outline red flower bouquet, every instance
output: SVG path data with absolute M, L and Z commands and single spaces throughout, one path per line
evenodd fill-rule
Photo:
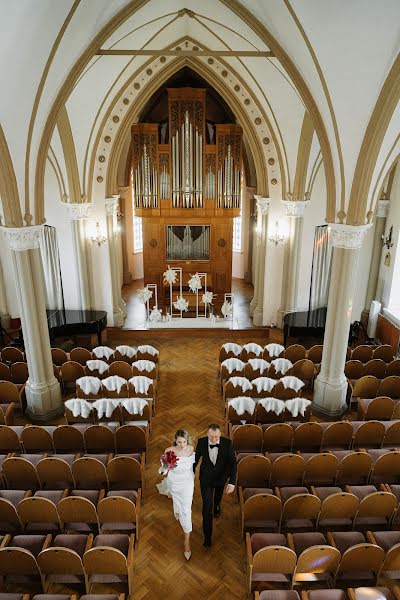
M 175 453 L 175 452 L 171 450 L 166 452 L 161 456 L 160 460 L 162 465 L 160 471 L 161 475 L 166 473 L 170 470 L 174 469 L 177 465 L 179 459 Z

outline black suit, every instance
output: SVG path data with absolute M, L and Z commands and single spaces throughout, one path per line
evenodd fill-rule
M 220 504 L 227 480 L 230 484 L 235 485 L 236 481 L 236 458 L 232 443 L 230 439 L 222 437 L 220 439 L 216 464 L 214 465 L 209 456 L 209 442 L 208 437 L 203 437 L 198 440 L 195 456 L 194 472 L 201 457 L 202 460 L 200 471 L 200 483 L 203 502 L 203 529 L 205 540 L 210 541 L 212 532 L 213 508 Z

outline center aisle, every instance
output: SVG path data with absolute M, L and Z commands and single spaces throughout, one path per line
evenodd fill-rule
M 218 360 L 221 338 L 191 338 L 183 337 L 174 340 L 156 339 L 145 341 L 160 349 L 160 376 L 152 434 L 145 477 L 145 488 L 140 520 L 140 536 L 136 554 L 135 590 L 134 600 L 161 598 L 168 600 L 195 599 L 204 597 L 208 600 L 238 599 L 243 600 L 247 598 L 244 572 L 244 550 L 240 533 L 240 519 L 239 506 L 234 496 L 224 496 L 220 520 L 214 522 L 213 544 L 210 550 L 203 548 L 200 487 L 197 473 L 193 506 L 193 532 L 191 537 L 192 557 L 187 563 L 183 555 L 183 538 L 182 531 L 172 512 L 172 500 L 158 494 L 155 485 L 161 479 L 158 474 L 159 458 L 165 448 L 171 445 L 173 435 L 178 428 L 186 428 L 195 440 L 206 434 L 208 422 L 219 422 L 224 433 L 224 417 L 218 377 Z

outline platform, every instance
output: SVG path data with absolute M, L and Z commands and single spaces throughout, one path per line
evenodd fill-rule
M 146 321 L 146 328 L 154 330 L 161 329 L 237 329 L 237 322 L 235 328 L 235 320 L 230 320 L 220 319 L 214 322 L 212 322 L 209 318 L 173 317 L 171 321 L 163 322 L 154 322 Z

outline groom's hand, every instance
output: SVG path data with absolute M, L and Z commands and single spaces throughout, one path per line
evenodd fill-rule
M 226 491 L 225 489 L 226 494 L 230 494 L 234 491 L 235 487 L 233 484 L 228 484 L 226 487 Z

